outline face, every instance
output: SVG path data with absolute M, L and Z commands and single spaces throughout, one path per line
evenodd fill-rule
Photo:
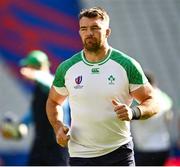
M 40 70 L 40 67 L 39 66 L 31 65 L 27 65 L 26 67 L 33 70 Z
M 99 50 L 105 43 L 106 42 L 108 37 L 110 33 L 110 30 L 107 25 L 105 21 L 104 21 L 100 18 L 92 18 L 82 17 L 79 22 L 80 26 L 80 30 L 79 31 L 81 39 L 83 43 L 83 45 L 86 50 L 95 52 Z

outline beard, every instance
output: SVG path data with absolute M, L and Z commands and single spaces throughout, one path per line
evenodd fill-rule
M 85 49 L 91 52 L 97 52 L 100 48 L 101 47 L 100 40 L 99 42 L 96 38 L 90 37 L 88 38 L 86 38 L 83 44 Z

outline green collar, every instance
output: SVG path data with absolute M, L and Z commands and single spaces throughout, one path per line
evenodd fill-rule
M 84 51 L 82 49 L 81 54 L 81 56 L 84 63 L 90 66 L 94 66 L 95 64 L 100 65 L 101 65 L 108 61 L 110 57 L 112 50 L 112 48 L 110 47 L 107 54 L 104 59 L 98 62 L 91 62 L 86 59 L 84 55 Z

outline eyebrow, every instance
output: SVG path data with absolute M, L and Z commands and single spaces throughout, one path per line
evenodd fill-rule
M 80 30 L 83 29 L 87 29 L 87 26 L 82 26 L 81 25 Z
M 89 26 L 91 27 L 100 27 L 97 25 L 91 25 L 93 26 Z M 80 28 L 84 28 L 89 27 L 87 26 L 80 26 Z

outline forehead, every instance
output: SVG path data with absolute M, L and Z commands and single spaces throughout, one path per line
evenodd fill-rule
M 85 26 L 94 26 L 92 25 L 104 26 L 105 25 L 105 21 L 100 18 L 96 17 L 94 18 L 82 17 L 79 22 L 80 26 L 80 27 Z
M 34 69 L 40 69 L 40 66 L 30 65 L 31 64 L 27 65 L 26 66 L 26 67 Z

